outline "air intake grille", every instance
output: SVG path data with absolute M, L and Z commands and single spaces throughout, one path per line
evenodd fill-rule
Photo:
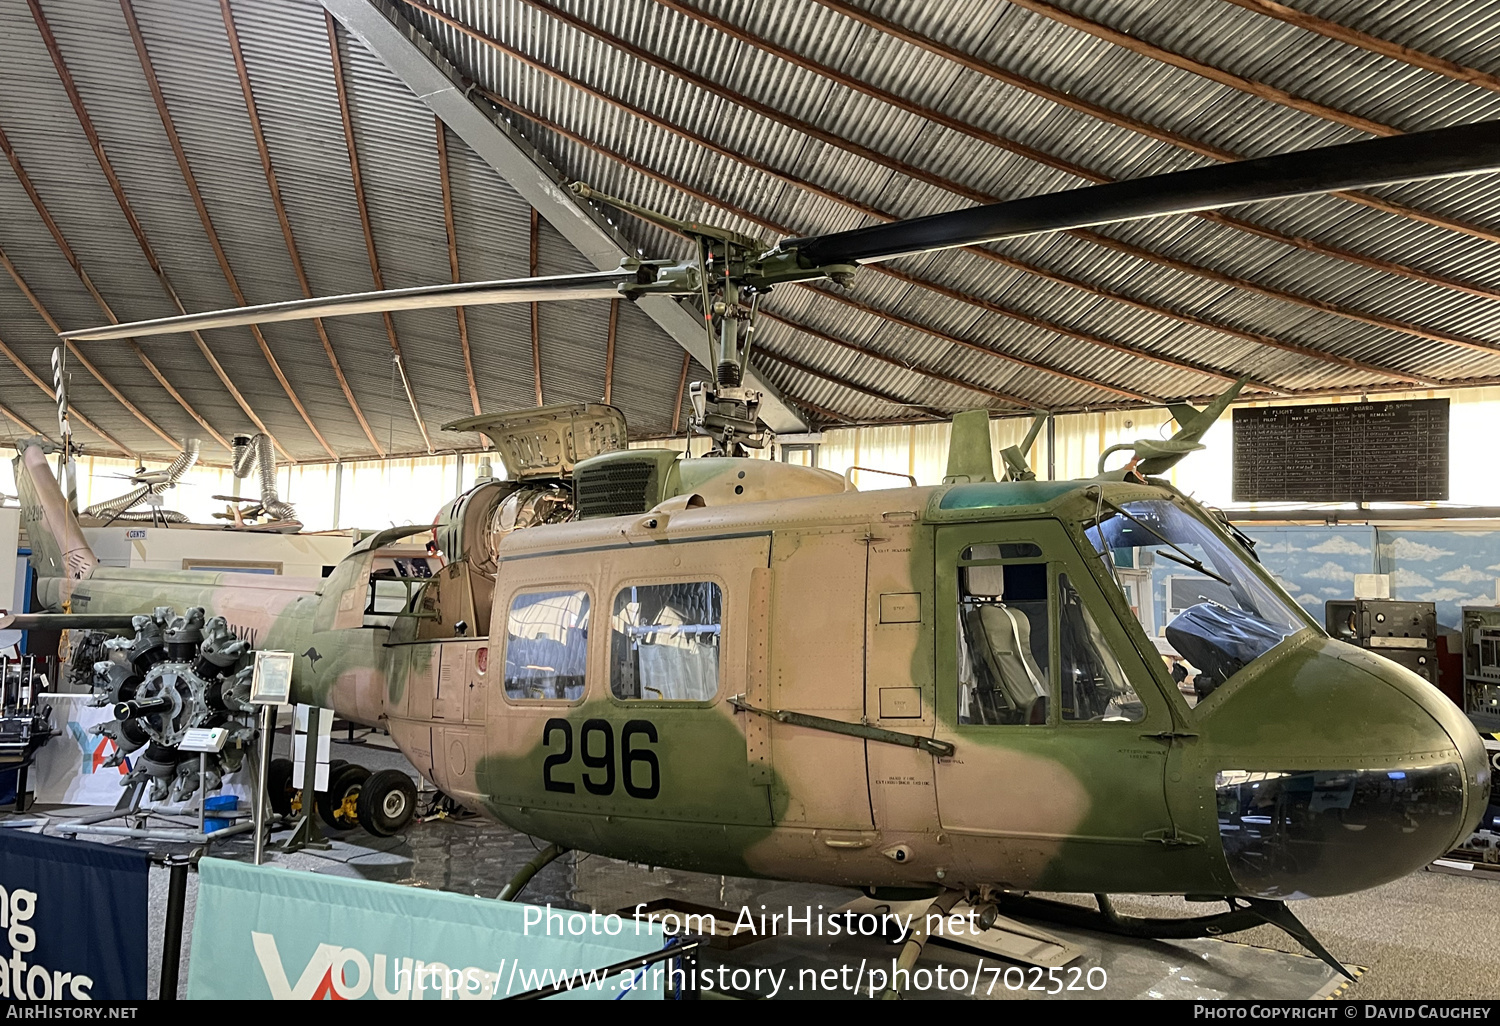
M 643 513 L 658 503 L 656 480 L 657 464 L 654 460 L 614 460 L 598 466 L 579 469 L 574 478 L 580 519 Z

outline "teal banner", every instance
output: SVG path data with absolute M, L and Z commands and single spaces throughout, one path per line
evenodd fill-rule
M 192 999 L 367 1000 L 493 1000 L 563 981 L 572 987 L 564 997 L 602 999 L 661 998 L 669 983 L 667 962 L 608 977 L 598 971 L 607 966 L 659 950 L 667 938 L 648 919 L 481 899 L 411 887 L 254 866 L 205 857 L 199 864 L 200 883 L 193 927 L 188 992 Z

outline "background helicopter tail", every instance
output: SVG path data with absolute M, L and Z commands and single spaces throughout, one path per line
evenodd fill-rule
M 952 418 L 949 453 L 943 484 L 989 482 L 1000 480 L 1030 480 L 1036 477 L 1024 458 L 1050 415 L 1047 411 L 1038 411 L 1022 442 L 1008 447 L 999 452 L 1002 471 L 998 478 L 990 430 L 990 415 L 988 410 L 978 409 L 958 413 Z
M 1188 403 L 1170 403 L 1165 405 L 1178 425 L 1178 431 L 1168 439 L 1142 439 L 1110 446 L 1100 455 L 1099 474 L 1101 478 L 1122 479 L 1123 475 L 1134 474 L 1142 477 L 1161 474 L 1170 469 L 1192 452 L 1203 449 L 1202 438 L 1238 395 L 1248 380 L 1242 377 L 1200 411 Z M 1109 473 L 1104 469 L 1111 454 L 1122 451 L 1130 452 L 1133 458 L 1125 468 Z
M 23 522 L 32 552 L 29 563 L 37 571 L 39 596 L 51 606 L 54 592 L 59 605 L 70 596 L 70 582 L 87 577 L 97 561 L 51 470 L 42 444 L 34 439 L 21 442 L 14 466 Z

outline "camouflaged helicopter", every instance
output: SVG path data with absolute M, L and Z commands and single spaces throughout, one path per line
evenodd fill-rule
M 1026 234 L 1317 192 L 1500 169 L 1500 121 L 1208 167 L 764 246 L 758 241 L 578 191 L 687 234 L 699 252 L 690 262 L 628 261 L 618 271 L 373 293 L 196 315 L 69 334 L 77 341 L 406 307 L 666 294 L 697 297 L 707 310 L 717 381 L 694 387 L 695 429 L 716 439 L 712 458 L 681 459 L 672 450 L 628 449 L 619 412 L 597 404 L 476 418 L 450 427 L 488 432 L 511 473 L 460 496 L 440 516 L 438 561 L 404 527 L 367 537 L 324 581 L 110 569 L 94 563 L 37 446 L 23 448 L 19 474 L 48 606 L 91 616 L 203 607 L 262 648 L 295 652 L 294 697 L 385 728 L 420 772 L 467 806 L 565 848 L 662 866 L 861 887 L 876 895 L 1027 911 L 1139 936 L 1190 937 L 1275 922 L 1341 970 L 1283 903 L 1368 888 L 1418 869 L 1468 834 L 1488 803 L 1490 768 L 1476 730 L 1438 690 L 1394 663 L 1333 640 L 1262 570 L 1242 536 L 1158 476 L 1192 451 L 1238 388 L 1203 409 L 1174 405 L 1178 434 L 1129 446 L 1126 465 L 1083 481 L 1036 481 L 1017 447 L 1003 453 L 998 474 L 983 410 L 955 418 L 945 483 L 861 494 L 827 471 L 738 456 L 757 437 L 756 394 L 742 385 L 757 297 L 782 282 L 847 278 L 863 262 Z M 1217 685 L 1195 705 L 1175 685 L 1122 584 L 1124 574 L 1160 559 L 1175 564 L 1205 596 L 1166 624 L 1165 639 Z M 1165 893 L 1228 903 L 1224 911 L 1188 919 L 1134 920 L 1114 914 L 1109 893 Z M 1097 913 L 1027 899 L 1031 889 L 1098 895 Z

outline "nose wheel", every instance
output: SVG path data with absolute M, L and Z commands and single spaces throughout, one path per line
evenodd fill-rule
M 325 824 L 334 830 L 351 830 L 358 823 L 356 809 L 362 786 L 371 776 L 370 771 L 362 767 L 347 763 L 335 769 L 331 764 L 327 791 L 316 794 L 316 803 L 319 814 Z
M 387 769 L 371 775 L 361 787 L 356 804 L 356 817 L 359 825 L 375 836 L 386 837 L 398 833 L 411 821 L 416 809 L 416 788 L 411 778 L 399 770 Z
M 328 791 L 315 794 L 315 802 L 320 818 L 330 828 L 342 831 L 359 826 L 376 837 L 389 837 L 400 833 L 413 819 L 417 805 L 417 790 L 411 778 L 399 770 L 387 769 L 372 773 L 366 768 L 337 759 L 331 764 Z M 280 815 L 290 816 L 300 812 L 303 806 L 302 791 L 295 785 L 293 764 L 287 759 L 272 760 L 267 771 L 267 794 L 271 809 Z

